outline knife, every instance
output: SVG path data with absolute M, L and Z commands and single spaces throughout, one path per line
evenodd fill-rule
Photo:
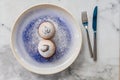
M 98 11 L 98 7 L 97 5 L 94 9 L 93 16 L 92 26 L 94 33 L 94 45 L 93 49 L 94 57 L 94 61 L 97 61 L 97 19 Z

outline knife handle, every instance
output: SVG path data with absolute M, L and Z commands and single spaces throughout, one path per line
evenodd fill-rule
M 88 42 L 89 52 L 90 50 L 90 55 L 93 59 L 93 54 L 91 44 L 89 36 L 89 33 L 87 29 L 86 29 Z
M 97 61 L 97 34 L 98 33 L 94 32 L 94 49 L 93 47 L 94 51 L 94 61 Z

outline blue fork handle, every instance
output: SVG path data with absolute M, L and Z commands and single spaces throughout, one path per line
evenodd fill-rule
M 89 34 L 88 30 L 86 28 L 87 36 L 87 40 L 90 53 L 90 55 L 93 59 L 93 54 L 91 44 Z

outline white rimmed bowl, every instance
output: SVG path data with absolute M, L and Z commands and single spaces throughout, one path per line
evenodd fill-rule
M 65 69 L 71 65 L 74 62 L 78 55 L 80 51 L 82 43 L 82 36 L 81 32 L 80 27 L 71 14 L 64 9 L 55 5 L 48 4 L 45 4 L 41 5 L 35 6 L 25 11 L 18 19 L 15 23 L 15 24 L 12 31 L 11 41 L 11 45 L 13 53 L 15 57 L 23 67 L 27 69 L 32 72 L 45 75 L 52 74 L 59 72 Z M 41 41 L 41 38 L 38 33 L 38 26 L 45 21 L 49 21 L 55 24 L 56 33 L 55 35 L 51 40 L 55 43 L 56 47 L 56 51 L 55 54 L 51 57 L 47 59 L 41 56 L 38 51 L 37 48 L 39 41 Z

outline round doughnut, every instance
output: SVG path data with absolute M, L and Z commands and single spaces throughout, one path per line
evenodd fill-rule
M 38 50 L 41 56 L 45 57 L 43 58 L 48 58 L 52 56 L 55 52 L 55 46 L 53 42 L 49 40 L 43 40 L 39 42 L 38 46 Z
M 49 39 L 53 37 L 55 33 L 55 29 L 54 25 L 50 22 L 46 21 L 48 22 L 44 22 L 40 24 L 39 29 L 39 34 L 42 38 L 47 39 Z

